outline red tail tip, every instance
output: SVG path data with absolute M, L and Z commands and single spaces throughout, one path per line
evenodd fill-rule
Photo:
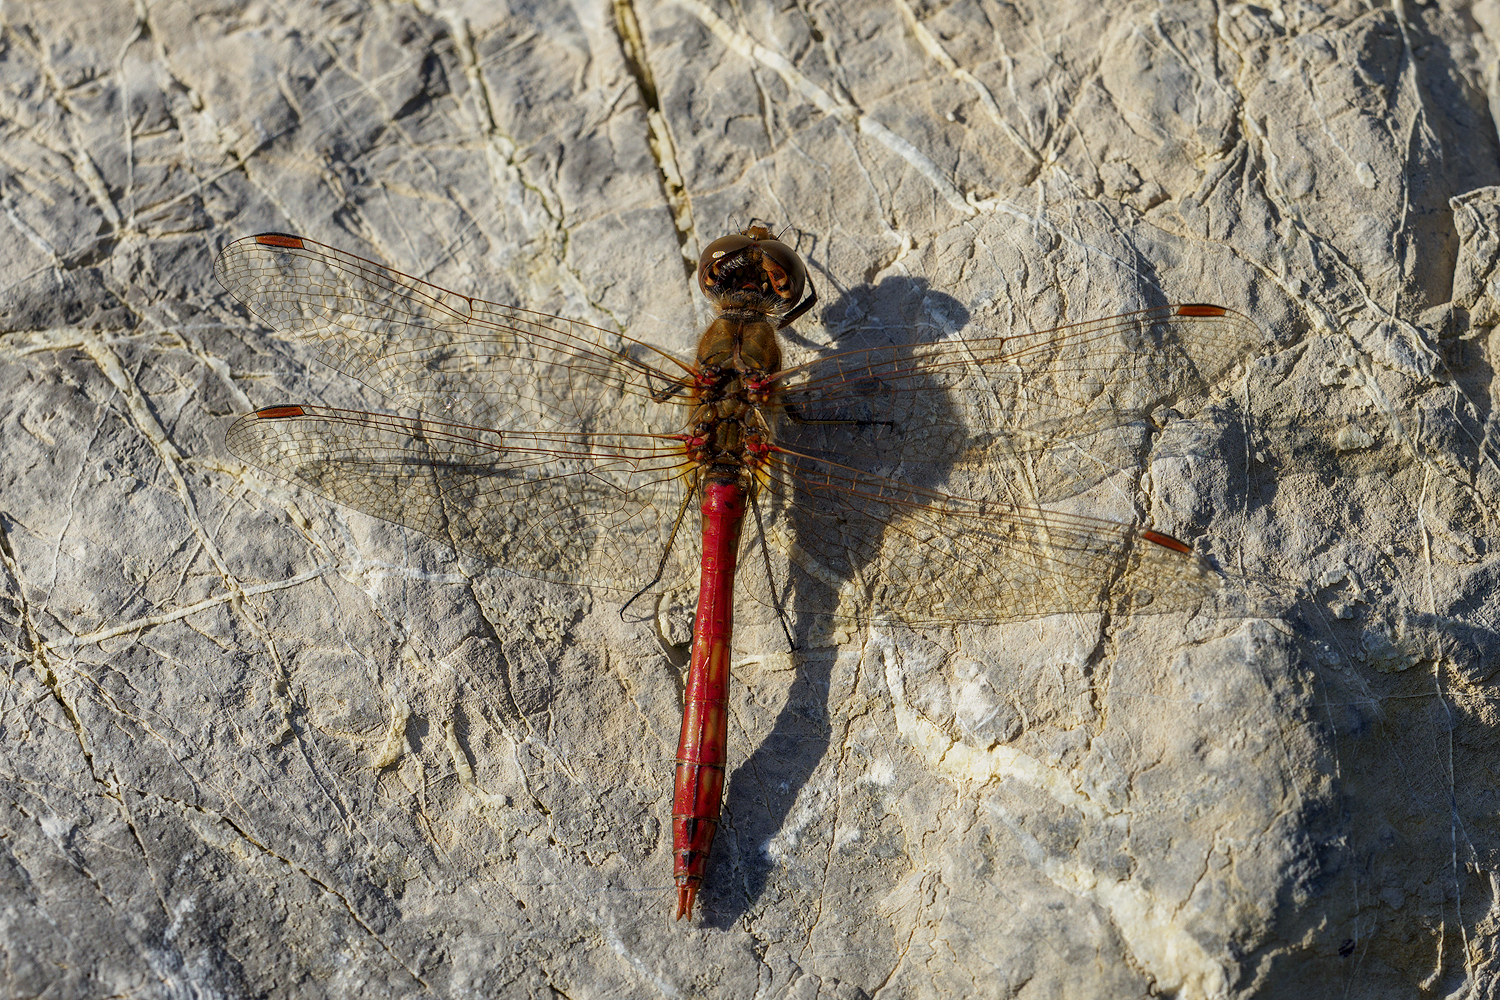
M 1177 314 L 1188 317 L 1220 317 L 1226 315 L 1228 310 L 1220 306 L 1209 304 L 1185 304 L 1178 307 Z
M 685 916 L 690 918 L 697 889 L 697 883 L 690 883 L 678 886 L 678 906 L 675 919 L 680 920 Z

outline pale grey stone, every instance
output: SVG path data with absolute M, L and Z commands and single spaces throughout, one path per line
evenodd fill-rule
M 1 60 L 0 653 L 6 663 L 0 724 L 0 989 L 6 996 L 1333 997 L 1489 996 L 1495 993 L 1499 767 L 1493 673 L 1500 660 L 1493 332 L 1500 315 L 1497 4 L 911 4 L 794 7 L 748 3 L 266 3 L 7 3 Z M 670 789 L 689 604 L 621 619 L 616 597 L 516 578 L 247 468 L 223 446 L 232 416 L 276 402 L 380 403 L 250 317 L 212 278 L 213 255 L 232 238 L 265 230 L 300 232 L 469 294 L 573 317 L 686 353 L 709 314 L 687 279 L 701 247 L 755 217 L 789 226 L 823 298 L 795 335 L 817 348 L 892 329 L 919 339 L 997 334 L 1176 301 L 1215 301 L 1250 314 L 1268 340 L 1190 412 L 1164 415 L 1145 462 L 1101 478 L 1076 504 L 1186 538 L 1226 571 L 1222 593 L 1191 612 L 1076 616 L 923 633 L 798 622 L 798 656 L 762 616 L 737 636 L 725 820 L 695 921 L 671 922 Z

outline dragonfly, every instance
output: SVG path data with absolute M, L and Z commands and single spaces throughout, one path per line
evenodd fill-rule
M 765 225 L 754 224 L 709 243 L 697 263 L 697 283 L 717 311 L 690 360 L 604 327 L 460 294 L 301 236 L 269 232 L 230 242 L 215 260 L 215 276 L 251 313 L 284 335 L 314 346 L 322 362 L 380 394 L 385 413 L 302 403 L 269 405 L 239 418 L 227 431 L 226 446 L 249 464 L 339 504 L 403 525 L 522 576 L 617 593 L 626 604 L 698 591 L 671 810 L 677 919 L 690 916 L 707 872 L 725 782 L 730 656 L 737 595 L 779 620 L 791 646 L 794 612 L 920 627 L 1010 621 L 1062 613 L 1165 611 L 1187 608 L 1220 586 L 1214 565 L 1186 542 L 1162 531 L 1068 511 L 1062 504 L 1140 459 L 1164 421 L 1199 400 L 1260 342 L 1259 328 L 1240 312 L 1212 304 L 1167 305 L 1039 331 L 804 351 L 793 359 L 784 330 L 817 302 L 803 259 Z

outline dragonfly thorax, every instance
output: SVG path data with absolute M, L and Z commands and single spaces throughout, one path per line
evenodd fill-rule
M 693 464 L 720 477 L 741 473 L 753 479 L 769 454 L 772 420 L 780 405 L 780 388 L 776 378 L 782 359 L 775 329 L 761 311 L 733 308 L 724 310 L 706 330 L 699 342 L 694 391 L 697 405 L 689 422 L 688 453 Z
M 728 476 L 754 478 L 770 452 L 771 429 L 766 415 L 760 408 L 745 401 L 741 392 L 699 406 L 690 425 L 691 430 L 686 439 L 689 460 L 701 471 L 722 478 Z
M 750 309 L 731 308 L 724 311 L 707 328 L 699 341 L 696 359 L 700 372 L 732 372 L 736 374 L 771 375 L 781 367 L 781 352 L 775 329 L 764 314 Z

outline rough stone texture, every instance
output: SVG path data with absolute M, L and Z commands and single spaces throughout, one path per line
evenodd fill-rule
M 5 4 L 1 34 L 0 323 L 0 992 L 7 996 L 1179 997 L 1487 997 L 1495 988 L 1500 765 L 1493 675 L 1500 660 L 1493 332 L 1500 315 L 1499 4 L 861 3 L 792 7 L 746 2 L 311 4 L 58 2 Z M 1193 448 L 1164 448 L 1112 486 L 1120 513 L 1193 540 L 1228 572 L 1224 597 L 1190 615 L 1064 617 L 944 634 L 808 628 L 796 659 L 765 629 L 739 637 L 727 811 L 699 919 L 671 923 L 668 786 L 680 703 L 681 608 L 652 623 L 622 621 L 613 602 L 472 565 L 424 538 L 288 488 L 229 456 L 222 437 L 232 415 L 282 400 L 371 401 L 246 315 L 211 279 L 211 258 L 229 238 L 268 229 L 301 232 L 469 293 L 573 316 L 685 351 L 708 314 L 685 278 L 702 245 L 754 216 L 791 224 L 827 303 L 798 328 L 817 345 L 873 323 L 976 335 L 1174 301 L 1217 301 L 1252 314 L 1273 343 L 1192 416 Z

